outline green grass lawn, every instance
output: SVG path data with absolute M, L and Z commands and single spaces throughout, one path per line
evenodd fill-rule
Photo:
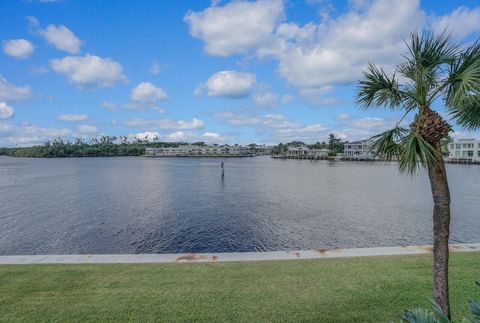
M 247 322 L 270 321 L 359 322 L 389 322 L 398 319 L 404 309 L 418 307 L 430 308 L 428 301 L 431 297 L 431 255 L 404 256 L 308 260 L 271 261 L 259 262 L 194 264 L 54 265 L 10 265 L 0 266 L 0 321 L 126 321 L 240 321 Z M 480 280 L 480 253 L 453 253 L 451 257 L 451 289 L 452 311 L 456 322 L 467 312 L 467 301 L 480 297 L 473 281 Z

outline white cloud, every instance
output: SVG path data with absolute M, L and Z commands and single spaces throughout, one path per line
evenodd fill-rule
M 142 82 L 133 89 L 131 93 L 131 100 L 137 102 L 154 102 L 159 100 L 163 100 L 168 98 L 167 93 L 162 89 L 149 82 Z
M 75 122 L 84 121 L 88 119 L 88 115 L 84 114 L 60 114 L 62 115 L 58 115 L 57 118 L 59 121 L 70 122 Z
M 455 131 L 454 133 L 453 131 L 452 137 L 456 140 L 461 139 L 465 139 L 478 138 L 479 136 L 479 132 L 477 131 Z
M 208 95 L 212 96 L 230 98 L 243 98 L 249 96 L 257 79 L 254 74 L 234 71 L 221 71 L 212 75 L 201 87 L 206 89 Z M 193 93 L 198 95 L 200 91 L 198 86 Z
M 153 62 L 149 71 L 150 73 L 151 74 L 155 76 L 159 75 L 161 71 L 161 66 L 157 63 L 159 62 Z
M 79 53 L 82 43 L 82 41 L 69 29 L 63 25 L 56 26 L 51 24 L 44 29 L 39 29 L 38 33 L 46 39 L 48 43 L 49 43 L 58 49 L 74 54 Z
M 341 101 L 337 98 L 330 96 L 331 97 L 324 96 L 333 91 L 333 86 L 326 85 L 321 87 L 313 88 L 304 88 L 300 89 L 299 93 L 302 97 L 306 99 L 309 104 L 316 106 L 330 106 L 339 104 Z
M 0 119 L 8 119 L 12 118 L 15 113 L 15 112 L 14 108 L 8 105 L 4 102 L 0 102 Z
M 382 65 L 392 65 L 396 63 L 405 48 L 404 40 L 408 35 L 410 31 L 422 25 L 424 14 L 420 9 L 418 0 L 393 1 L 383 0 L 376 0 L 364 11 L 359 12 L 351 11 L 339 16 L 335 19 L 328 19 L 319 23 L 309 23 L 303 26 L 291 23 L 286 23 L 279 26 L 276 31 L 276 46 L 259 50 L 261 55 L 275 57 L 279 62 L 278 71 L 290 84 L 302 88 L 313 88 L 328 85 L 353 82 L 359 78 L 364 67 L 370 60 Z M 395 11 L 395 15 L 390 14 Z
M 262 107 L 276 107 L 278 104 L 278 95 L 275 93 L 263 91 L 259 91 L 252 96 L 253 101 L 258 105 Z
M 434 18 L 432 25 L 433 30 L 437 32 L 441 32 L 445 30 L 452 33 L 452 35 L 458 39 L 461 39 L 471 34 L 480 32 L 480 6 L 474 9 L 470 9 L 466 7 L 462 6 L 450 13 L 450 14 Z
M 58 137 L 63 137 L 70 136 L 72 133 L 70 129 L 62 128 L 44 128 L 26 123 L 19 125 L 14 125 L 6 123 L 0 123 L 0 131 L 2 134 L 0 137 L 0 146 L 29 146 L 41 144 Z
M 3 51 L 8 55 L 18 59 L 23 59 L 27 58 L 33 53 L 34 49 L 34 47 L 32 43 L 27 40 L 23 39 L 17 39 L 13 40 L 3 41 Z
M 204 127 L 204 123 L 201 119 L 194 118 L 190 121 L 179 120 L 161 119 L 151 119 L 136 118 L 127 120 L 124 124 L 128 126 L 137 127 L 154 127 L 158 129 L 200 129 Z
M 263 45 L 271 39 L 271 34 L 278 22 L 282 20 L 284 16 L 283 0 L 260 0 L 255 2 L 245 1 L 234 1 L 222 6 L 212 6 L 200 12 L 190 12 L 184 17 L 184 21 L 189 24 L 191 36 L 201 39 L 205 42 L 205 50 L 209 55 L 226 56 L 239 53 L 246 53 Z
M 224 120 L 229 124 L 234 126 L 249 127 L 253 127 L 258 135 L 271 142 L 300 140 L 308 142 L 314 142 L 322 139 L 326 137 L 331 129 L 327 126 L 319 123 L 307 124 L 295 122 L 283 115 L 279 114 L 253 115 L 232 111 L 225 111 L 216 115 L 218 117 Z
M 294 23 L 280 23 L 284 13 L 283 3 L 279 1 L 238 1 L 207 9 L 199 13 L 189 13 L 185 19 L 190 26 L 192 35 L 203 40 L 207 54 L 225 56 L 241 53 L 252 53 L 261 58 L 270 57 L 278 61 L 278 73 L 292 85 L 301 89 L 316 89 L 337 84 L 354 82 L 361 76 L 361 72 L 370 60 L 382 65 L 391 66 L 395 64 L 405 50 L 404 40 L 413 29 L 423 26 L 425 13 L 420 9 L 419 0 L 392 1 L 388 0 L 376 0 L 351 2 L 357 6 L 363 6 L 362 10 L 353 9 L 334 18 L 325 16 L 318 22 L 311 22 L 301 25 Z M 250 15 L 257 18 L 257 11 L 262 13 L 265 8 L 270 12 L 269 19 L 265 19 L 265 24 L 248 24 Z M 338 101 L 332 97 L 313 100 L 319 104 L 334 104 Z M 248 28 L 247 38 L 253 37 L 257 40 L 243 45 L 244 28 Z M 235 24 L 240 20 L 239 27 Z
M 81 135 L 93 135 L 97 133 L 98 131 L 97 127 L 96 126 L 90 125 L 84 124 L 86 125 L 81 125 L 77 127 L 78 131 Z
M 351 119 L 350 115 L 349 115 L 346 113 L 342 113 L 338 115 L 336 119 L 340 122 L 343 123 L 350 121 Z
M 355 127 L 364 128 L 380 128 L 386 125 L 387 123 L 386 119 L 375 117 L 366 117 L 366 118 L 355 120 L 354 119 L 353 124 Z
M 103 58 L 93 55 L 87 54 L 84 56 L 68 56 L 61 59 L 54 59 L 49 62 L 54 71 L 67 77 L 74 84 L 81 88 L 88 87 L 112 87 L 115 83 L 126 80 L 126 78 L 123 74 L 123 69 L 120 64 L 108 58 Z
M 17 86 L 7 81 L 4 77 L 0 75 L 0 100 L 8 102 L 14 102 L 28 99 L 32 97 L 32 89 L 28 86 Z

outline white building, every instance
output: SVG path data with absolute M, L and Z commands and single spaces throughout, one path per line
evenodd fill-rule
M 329 151 L 328 149 L 311 149 L 306 146 L 296 146 L 298 147 L 288 146 L 285 155 L 285 157 L 290 158 L 316 158 L 323 157 L 328 155 Z
M 480 140 L 474 139 L 460 139 L 448 144 L 449 156 L 451 158 L 458 158 L 465 159 L 480 160 Z
M 253 154 L 249 148 L 247 147 L 237 145 L 231 146 L 205 145 L 206 146 L 188 145 L 182 145 L 178 147 L 157 148 L 151 147 L 145 147 L 145 156 L 173 157 L 204 156 L 252 156 Z
M 353 142 L 345 143 L 344 148 L 344 156 L 347 157 L 364 158 L 371 159 L 375 158 L 375 152 L 370 150 L 370 148 L 373 142 L 373 140 L 369 139 L 365 140 L 362 140 Z
M 273 148 L 272 146 L 260 145 L 256 145 L 253 147 L 256 156 L 267 155 L 271 155 L 272 153 Z
M 307 157 L 309 152 L 309 148 L 306 146 L 300 146 L 296 147 L 291 146 L 287 147 L 286 156 L 287 157 L 292 158 L 296 158 Z

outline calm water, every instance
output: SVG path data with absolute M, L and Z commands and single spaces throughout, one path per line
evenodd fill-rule
M 0 254 L 134 253 L 212 252 L 255 251 L 342 247 L 386 246 L 431 243 L 431 220 L 432 204 L 427 177 L 423 173 L 414 177 L 398 175 L 395 165 L 382 165 L 375 163 L 292 160 L 276 160 L 264 157 L 225 160 L 225 180 L 220 177 L 220 159 L 159 159 L 135 158 L 30 159 L 0 157 Z M 480 166 L 460 165 L 449 165 L 448 169 L 452 196 L 452 242 L 480 242 Z

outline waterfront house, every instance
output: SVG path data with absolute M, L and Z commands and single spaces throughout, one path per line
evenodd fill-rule
M 474 139 L 460 139 L 448 144 L 449 158 L 454 159 L 464 159 L 480 161 L 480 140 Z
M 346 143 L 345 142 L 344 149 L 344 155 L 345 157 L 365 159 L 374 159 L 375 157 L 375 152 L 370 149 L 371 145 L 372 145 L 373 141 L 372 139 L 366 139 L 368 140 L 363 140 Z
M 272 146 L 260 145 L 256 145 L 251 149 L 253 149 L 256 156 L 269 155 L 273 154 L 272 153 L 273 148 Z
M 327 149 L 311 149 L 306 146 L 290 146 L 287 149 L 286 153 L 285 151 L 285 157 L 288 158 L 296 158 L 303 159 L 301 158 L 315 159 L 319 159 L 323 157 L 327 156 L 330 151 Z
M 306 146 L 299 146 L 293 147 L 295 146 L 288 146 L 285 155 L 288 158 L 305 158 L 309 156 L 309 153 L 310 149 Z

